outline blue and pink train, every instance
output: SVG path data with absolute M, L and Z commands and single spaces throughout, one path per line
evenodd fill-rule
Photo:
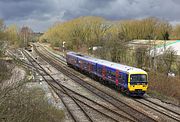
M 147 72 L 141 69 L 124 65 L 108 61 L 91 57 L 77 53 L 73 52 L 67 52 L 66 56 L 66 60 L 68 65 L 83 72 L 84 72 L 88 73 L 91 77 L 96 78 L 100 80 L 109 84 L 115 84 L 117 88 L 131 96 L 143 96 L 145 92 L 146 92 L 148 87 L 148 83 L 147 81 L 148 77 Z

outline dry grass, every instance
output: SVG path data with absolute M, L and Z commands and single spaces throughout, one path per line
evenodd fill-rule
M 148 93 L 154 94 L 157 95 L 162 98 L 162 97 L 166 99 L 168 98 L 172 98 L 177 100 L 179 103 L 180 104 L 180 77 L 176 76 L 178 77 L 169 77 L 166 75 L 160 73 L 150 72 L 149 75 L 149 89 Z

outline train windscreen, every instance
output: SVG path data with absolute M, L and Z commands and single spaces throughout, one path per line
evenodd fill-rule
M 143 83 L 147 83 L 147 75 L 143 74 L 134 74 L 130 75 L 130 83 L 132 84 Z

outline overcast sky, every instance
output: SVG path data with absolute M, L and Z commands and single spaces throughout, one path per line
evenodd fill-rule
M 151 16 L 160 18 L 166 20 L 170 21 L 172 23 L 180 23 L 180 0 L 0 0 L 0 18 L 4 20 L 7 25 L 12 24 L 17 24 L 19 27 L 24 25 L 29 26 L 35 31 L 45 31 L 56 22 L 61 21 L 65 21 L 81 16 L 100 16 L 106 19 L 111 20 L 134 19 L 139 19 Z

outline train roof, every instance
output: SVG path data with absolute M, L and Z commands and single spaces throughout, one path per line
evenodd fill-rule
M 98 63 L 98 64 L 106 66 L 111 68 L 116 69 L 123 72 L 132 73 L 132 74 L 134 73 L 138 73 L 136 72 L 141 73 L 147 74 L 145 71 L 139 68 L 137 68 L 121 64 L 112 62 L 110 61 L 99 59 L 84 55 L 73 52 L 72 52 L 67 53 L 75 56 L 81 59 L 83 59 L 94 63 Z
M 99 59 L 88 56 L 77 53 L 73 52 L 70 52 L 66 53 L 77 57 L 81 59 L 89 61 L 94 63 L 98 63 L 98 61 Z

